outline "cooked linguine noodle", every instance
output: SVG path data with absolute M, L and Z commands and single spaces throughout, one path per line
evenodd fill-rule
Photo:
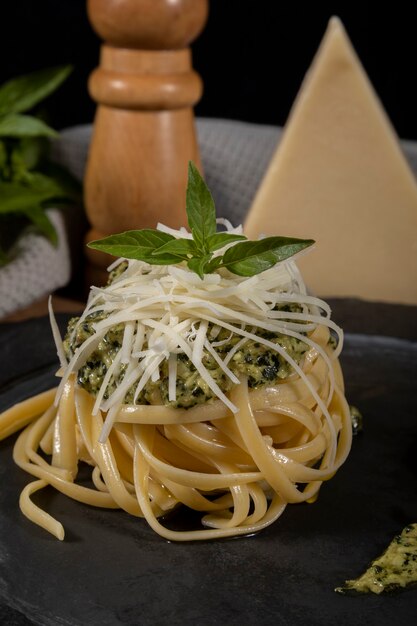
M 75 500 L 97 507 L 120 508 L 134 516 L 143 517 L 157 533 L 169 540 L 184 541 L 252 534 L 273 523 L 282 513 L 288 503 L 314 502 L 323 481 L 330 479 L 346 459 L 351 446 L 351 421 L 338 359 L 343 339 L 341 330 L 331 320 L 327 303 L 308 295 L 293 259 L 248 279 L 224 272 L 205 276 L 203 281 L 183 267 L 150 266 L 140 261 L 128 261 L 127 268 L 106 288 L 93 288 L 86 309 L 73 328 L 70 343 L 84 323 L 98 315 L 93 332 L 72 352 L 65 351 L 52 313 L 51 322 L 61 364 L 59 387 L 19 403 L 0 415 L 0 439 L 22 429 L 14 448 L 15 463 L 36 478 L 20 495 L 20 507 L 25 516 L 60 539 L 64 538 L 63 526 L 31 501 L 31 494 L 49 485 Z M 290 372 L 284 378 L 254 386 L 249 376 L 233 368 L 237 352 L 248 340 L 277 353 Z M 115 328 L 122 328 L 122 342 L 93 394 L 80 383 L 80 373 L 108 333 Z M 182 409 L 178 401 L 178 361 L 181 357 L 191 363 L 207 394 L 207 401 Z M 164 517 L 179 505 L 201 512 L 202 529 L 183 532 L 171 530 L 164 525 Z M 303 343 L 305 352 L 295 359 L 285 345 L 268 339 L 268 332 Z M 166 371 L 166 399 L 154 392 L 150 404 L 139 403 L 147 386 L 157 391 Z M 218 352 L 221 341 L 214 341 L 219 330 L 237 339 L 228 352 Z M 87 464 L 91 469 L 91 485 L 76 481 L 80 466 Z M 222 385 L 207 366 L 208 355 L 220 370 Z

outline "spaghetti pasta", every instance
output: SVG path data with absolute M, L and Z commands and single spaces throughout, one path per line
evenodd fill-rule
M 225 271 L 199 278 L 183 267 L 150 266 L 143 262 L 130 260 L 108 288 L 93 288 L 84 314 L 70 324 L 64 350 L 53 321 L 54 334 L 62 366 L 60 386 L 17 404 L 0 415 L 0 439 L 22 429 L 14 448 L 14 462 L 36 479 L 21 492 L 20 505 L 25 516 L 62 540 L 64 527 L 32 502 L 32 493 L 49 485 L 73 499 L 97 507 L 118 508 L 146 520 L 155 531 L 168 540 L 184 541 L 253 534 L 274 522 L 289 503 L 314 502 L 323 482 L 329 480 L 345 461 L 351 447 L 351 420 L 338 359 L 344 334 L 331 319 L 328 304 L 307 294 L 294 260 L 285 261 L 253 278 L 232 277 Z M 169 529 L 163 518 L 180 504 L 202 513 L 201 528 L 182 532 Z M 198 393 L 181 406 L 181 372 L 183 367 L 200 384 Z M 254 380 L 254 366 L 241 357 L 248 348 L 262 351 L 262 380 Z M 76 482 L 81 464 L 91 467 L 91 486 Z M 269 379 L 271 353 L 275 360 L 274 379 Z M 106 365 L 97 379 L 98 355 Z M 89 335 L 78 337 L 87 327 Z

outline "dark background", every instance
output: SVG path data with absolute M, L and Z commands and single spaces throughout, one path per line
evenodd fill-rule
M 417 51 L 416 25 L 412 15 L 411 3 L 402 1 L 385 5 L 370 1 L 358 3 L 334 1 L 284 3 L 276 0 L 211 0 L 209 21 L 204 32 L 193 46 L 194 65 L 206 84 L 204 95 L 195 112 L 200 116 L 229 118 L 279 125 L 284 123 L 300 84 L 321 39 L 330 16 L 335 14 L 341 17 L 400 137 L 417 139 L 417 93 L 415 88 Z M 51 97 L 48 106 L 52 123 L 58 128 L 92 121 L 95 106 L 89 98 L 86 87 L 87 77 L 98 61 L 99 41 L 87 22 L 84 0 L 14 0 L 3 3 L 0 21 L 0 82 L 19 74 L 53 65 L 72 63 L 76 70 L 60 92 Z

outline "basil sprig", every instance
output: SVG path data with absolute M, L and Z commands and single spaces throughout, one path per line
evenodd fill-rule
M 88 247 L 117 256 L 143 261 L 155 265 L 169 265 L 183 262 L 203 280 L 204 274 L 213 273 L 222 267 L 235 274 L 242 276 L 254 276 L 272 267 L 277 263 L 312 245 L 315 241 L 284 237 L 269 237 L 256 241 L 248 241 L 245 236 L 224 232 L 217 232 L 215 205 L 211 193 L 195 165 L 190 161 L 188 172 L 188 182 L 186 196 L 186 209 L 189 227 L 193 238 L 176 238 L 169 234 L 158 230 L 150 229 L 128 231 L 90 242 Z M 214 252 L 232 243 L 223 255 L 212 256 Z
M 57 245 L 57 234 L 53 224 L 48 217 L 47 208 L 81 201 L 81 188 L 63 168 L 49 161 L 49 138 L 56 138 L 59 134 L 34 113 L 29 112 L 59 87 L 72 71 L 70 65 L 42 70 L 13 79 L 0 86 L 0 268 L 12 259 L 17 250 L 16 243 L 18 239 L 29 227 L 48 238 L 52 244 Z

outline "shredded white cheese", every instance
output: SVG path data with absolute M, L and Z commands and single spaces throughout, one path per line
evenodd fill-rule
M 168 375 L 169 379 L 168 388 L 168 398 L 170 402 L 176 402 L 176 389 L 177 367 L 177 357 L 176 353 L 170 353 L 168 364 Z
M 237 409 L 219 387 L 204 364 L 204 355 L 207 351 L 234 385 L 238 380 L 228 366 L 233 356 L 248 339 L 253 339 L 279 353 L 305 381 L 327 419 L 329 430 L 335 429 L 326 407 L 300 367 L 281 346 L 256 335 L 257 328 L 298 338 L 320 353 L 329 367 L 331 387 L 334 383 L 330 358 L 317 344 L 305 335 L 320 325 L 327 325 L 338 338 L 338 347 L 334 355 L 339 354 L 343 340 L 342 330 L 330 319 L 331 310 L 324 301 L 308 294 L 293 257 L 258 275 L 247 278 L 234 275 L 225 270 L 205 275 L 203 281 L 184 264 L 180 266 L 151 266 L 141 261 L 129 260 L 127 269 L 110 285 L 104 288 L 92 288 L 87 307 L 77 324 L 81 324 L 90 314 L 101 311 L 107 316 L 94 324 L 95 333 L 80 346 L 67 365 L 57 326 L 50 306 L 51 324 L 61 363 L 65 370 L 58 392 L 59 396 L 70 374 L 81 368 L 111 327 L 121 323 L 125 326 L 122 346 L 105 376 L 95 401 L 94 412 L 108 412 L 100 441 L 104 441 L 129 390 L 134 387 L 134 403 L 148 381 L 158 381 L 161 374 L 160 368 L 165 360 L 168 364 L 168 397 L 170 401 L 176 401 L 177 355 L 182 352 L 191 360 L 199 374 L 213 393 L 234 413 Z M 222 360 L 214 347 L 228 344 L 228 340 L 213 342 L 222 328 L 242 337 Z M 178 231 L 158 224 L 158 229 L 177 237 L 192 237 L 184 228 Z M 295 303 L 301 306 L 302 312 L 274 310 L 281 303 Z M 241 227 L 233 228 L 227 220 L 216 220 L 232 233 L 241 234 Z M 110 382 L 118 380 L 116 388 L 106 400 L 105 395 Z M 123 376 L 117 376 L 123 364 L 126 370 Z M 112 264 L 111 268 L 116 267 L 123 259 Z M 217 253 L 224 253 L 226 247 Z
M 66 358 L 62 340 L 56 319 L 53 311 L 52 304 L 52 296 L 50 296 L 48 300 L 48 309 L 50 321 L 53 337 L 57 351 L 57 354 L 60 362 L 61 368 L 66 367 L 67 363 L 67 359 Z

